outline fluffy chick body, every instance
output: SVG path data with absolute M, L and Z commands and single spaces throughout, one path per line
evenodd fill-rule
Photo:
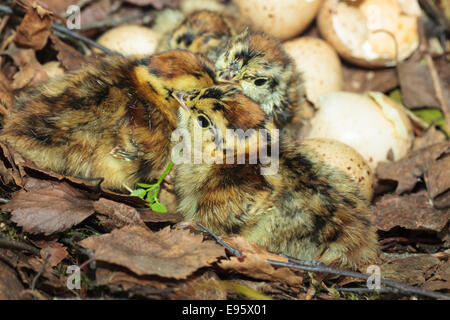
M 320 261 L 330 265 L 353 268 L 370 262 L 377 256 L 377 239 L 375 231 L 369 221 L 369 209 L 356 183 L 343 173 L 323 163 L 313 149 L 306 145 L 281 141 L 279 145 L 279 167 L 276 173 L 268 175 L 261 174 L 262 163 L 250 164 L 226 164 L 226 149 L 222 146 L 227 145 L 224 130 L 238 128 L 248 132 L 251 128 L 254 133 L 237 140 L 234 157 L 243 149 L 247 160 L 250 156 L 249 146 L 258 144 L 258 148 L 264 147 L 264 140 L 253 137 L 259 130 L 274 128 L 273 123 L 266 118 L 259 105 L 244 95 L 236 87 L 216 86 L 190 95 L 183 101 L 190 110 L 191 116 L 180 113 L 180 127 L 194 135 L 194 130 L 213 131 L 215 138 L 203 143 L 203 150 L 212 150 L 225 160 L 221 163 L 180 163 L 175 168 L 175 186 L 180 211 L 187 219 L 200 222 L 218 235 L 239 234 L 273 252 L 281 252 L 299 259 Z M 267 143 L 277 140 L 276 135 L 266 139 Z M 211 126 L 204 126 L 208 121 Z
M 171 95 L 173 90 L 188 90 L 210 86 L 213 82 L 213 72 L 194 54 L 184 50 L 174 50 L 152 56 L 146 59 L 132 60 L 117 56 L 108 58 L 66 75 L 59 79 L 51 80 L 25 92 L 16 99 L 15 106 L 5 123 L 0 138 L 40 168 L 57 172 L 65 175 L 91 179 L 104 178 L 102 186 L 110 189 L 121 190 L 126 186 L 132 187 L 138 182 L 150 181 L 158 176 L 170 159 L 170 136 L 176 125 L 178 104 Z
M 158 51 L 163 51 L 169 49 L 186 49 L 203 55 L 212 61 L 215 61 L 229 39 L 233 34 L 233 30 L 228 19 L 224 15 L 219 12 L 207 10 L 200 10 L 191 13 L 184 18 L 168 35 L 164 37 L 160 43 Z
M 263 109 L 265 113 L 275 119 L 275 123 L 280 129 L 289 124 L 298 121 L 301 114 L 305 95 L 303 78 L 296 70 L 295 63 L 284 50 L 280 42 L 264 34 L 245 31 L 231 38 L 215 63 L 217 82 L 234 82 L 240 84 L 245 94 L 257 102 Z

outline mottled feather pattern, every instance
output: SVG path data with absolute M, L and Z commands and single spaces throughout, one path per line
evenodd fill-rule
M 355 182 L 342 172 L 323 163 L 313 149 L 298 142 L 294 143 L 285 139 L 280 142 L 279 167 L 277 173 L 272 175 L 262 175 L 260 170 L 263 164 L 228 164 L 224 163 L 180 164 L 175 167 L 175 185 L 180 211 L 188 219 L 200 222 L 219 235 L 235 233 L 241 235 L 273 252 L 282 252 L 300 259 L 311 260 L 315 259 L 331 265 L 354 268 L 363 264 L 370 263 L 377 256 L 377 242 L 375 230 L 369 223 L 370 212 L 365 200 Z M 184 129 L 194 130 L 196 116 L 205 115 L 211 120 L 213 128 L 222 132 L 229 128 L 229 122 L 226 118 L 227 109 L 239 105 L 238 110 L 243 110 L 243 105 L 251 105 L 255 102 L 239 92 L 235 86 L 217 86 L 202 90 L 195 97 L 186 100 L 186 104 L 191 110 L 190 121 L 182 121 Z M 263 127 L 257 125 L 253 127 L 255 134 L 260 130 L 274 128 L 270 121 L 266 119 Z M 236 143 L 248 144 L 252 137 L 250 136 Z M 248 150 L 237 146 L 235 150 Z M 202 148 L 208 148 L 207 142 Z M 219 102 L 223 107 L 217 108 Z
M 24 93 L 17 97 L 16 106 L 8 117 L 1 135 L 1 140 L 8 143 L 25 157 L 34 162 L 38 167 L 81 178 L 104 178 L 103 187 L 121 191 L 128 187 L 134 187 L 137 182 L 148 182 L 158 177 L 170 161 L 170 136 L 176 126 L 178 105 L 171 95 L 173 91 L 207 87 L 213 85 L 212 72 L 201 59 L 193 53 L 183 50 L 172 50 L 153 56 L 148 59 L 133 60 L 117 56 L 106 58 L 61 78 L 49 81 Z

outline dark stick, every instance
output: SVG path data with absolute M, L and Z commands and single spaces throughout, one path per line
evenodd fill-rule
M 91 46 L 99 49 L 103 51 L 108 54 L 117 55 L 122 55 L 119 53 L 111 50 L 86 37 L 79 34 L 59 24 L 53 24 L 52 29 L 56 31 L 83 42 Z
M 51 255 L 50 254 L 46 254 L 41 270 L 38 273 L 34 278 L 32 282 L 31 289 L 33 292 L 35 289 L 35 288 L 37 281 L 44 272 L 46 268 L 46 266 Z
M 367 280 L 369 276 L 364 274 L 345 270 L 340 270 L 325 266 L 313 266 L 299 265 L 291 263 L 287 263 L 268 259 L 268 261 L 271 265 L 276 266 L 287 267 L 306 271 L 319 272 L 325 272 L 327 273 L 345 276 Z M 410 286 L 405 284 L 383 279 L 380 279 L 380 283 L 387 285 L 398 290 L 399 291 L 407 293 L 412 293 L 437 299 L 450 300 L 450 296 L 445 295 L 437 292 L 434 292 L 415 287 Z
M 216 242 L 223 246 L 224 247 L 233 255 L 239 257 L 243 256 L 242 255 L 238 250 L 234 249 L 227 244 L 223 241 L 220 238 L 207 228 L 201 224 L 197 222 L 197 225 L 204 231 L 214 238 Z
M 0 248 L 10 249 L 15 250 L 25 250 L 32 253 L 36 255 L 40 255 L 40 250 L 26 243 L 19 241 L 6 238 L 0 236 Z

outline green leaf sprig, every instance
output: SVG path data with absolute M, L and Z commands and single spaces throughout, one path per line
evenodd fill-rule
M 160 190 L 160 186 L 162 182 L 169 172 L 174 164 L 171 160 L 163 173 L 155 184 L 151 184 L 137 183 L 140 188 L 136 189 L 132 191 L 131 195 L 136 196 L 143 199 L 147 201 L 149 206 L 153 211 L 163 213 L 167 213 L 167 209 L 163 204 L 159 202 L 158 195 Z

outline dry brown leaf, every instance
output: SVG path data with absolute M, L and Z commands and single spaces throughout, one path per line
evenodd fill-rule
M 26 183 L 23 189 L 16 193 L 10 202 L 2 206 L 2 210 L 11 211 L 11 220 L 21 226 L 25 232 L 50 234 L 66 230 L 82 221 L 94 213 L 93 203 L 84 192 L 78 190 L 72 187 L 68 183 L 62 182 L 46 181 L 29 178 Z
M 426 274 L 432 270 L 436 270 L 440 264 L 440 260 L 437 258 L 430 255 L 417 255 L 413 256 L 394 258 L 387 258 L 388 261 L 380 265 L 381 273 L 381 277 L 385 279 L 413 285 L 422 286 L 426 280 Z
M 437 270 L 432 270 L 434 271 L 429 278 L 427 276 L 427 279 L 423 287 L 425 289 L 434 291 L 446 289 L 446 290 L 450 290 L 450 261 L 448 260 L 446 261 L 442 261 Z
M 40 63 L 36 60 L 35 51 L 32 49 L 18 49 L 12 44 L 6 52 L 13 60 L 15 65 L 19 67 L 19 71 L 13 77 L 13 81 L 11 85 L 12 89 L 16 90 L 21 89 L 28 85 L 33 85 L 38 83 L 44 80 L 48 79 L 47 74 Z
M 136 208 L 114 201 L 102 198 L 101 197 L 98 201 L 94 202 L 94 207 L 95 211 L 103 215 L 98 217 L 102 225 L 108 230 L 112 230 L 117 228 L 121 228 L 127 225 L 136 225 L 145 226 L 145 224 Z
M 101 0 L 93 3 L 82 10 L 81 15 L 81 25 L 86 25 L 97 22 L 102 21 L 109 18 L 110 15 L 113 11 L 113 0 Z
M 412 191 L 419 179 L 425 175 L 425 180 L 427 184 L 427 188 L 431 197 L 442 194 L 447 191 L 447 189 L 450 184 L 450 171 L 446 169 L 448 165 L 446 160 L 450 151 L 450 141 L 435 144 L 426 148 L 414 151 L 409 154 L 405 157 L 395 162 L 383 162 L 379 164 L 376 170 L 377 177 L 381 180 L 399 181 L 395 193 L 400 194 Z M 444 160 L 436 166 L 435 162 L 440 159 Z M 439 186 L 439 190 L 435 189 L 437 183 Z M 440 182 L 434 181 L 439 177 Z M 435 172 L 437 169 L 438 173 Z
M 125 2 L 140 6 L 146 6 L 151 5 L 153 6 L 157 9 L 161 9 L 164 7 L 174 7 L 178 4 L 179 0 L 125 0 Z
M 117 266 L 106 263 L 99 263 L 96 269 L 95 276 L 96 274 L 96 281 L 98 285 L 108 286 L 111 289 L 115 291 L 128 291 L 133 290 L 134 287 L 139 286 L 151 287 L 152 289 L 163 290 L 167 288 L 170 283 L 167 279 L 163 279 L 153 276 L 139 276 L 124 268 L 122 270 L 118 270 Z
M 166 222 L 177 223 L 183 220 L 183 216 L 181 214 L 175 213 L 161 213 L 153 211 L 152 210 L 148 208 L 143 208 L 145 209 L 138 209 L 139 212 L 144 222 Z
M 23 178 L 25 174 L 21 165 L 24 161 L 22 157 L 17 153 L 6 145 L 0 143 L 0 172 L 1 180 L 6 186 L 12 182 L 13 182 L 18 186 L 23 186 Z
M 447 210 L 441 210 L 434 208 L 430 203 L 426 191 L 423 190 L 417 193 L 399 196 L 389 194 L 385 195 L 375 202 L 372 212 L 372 220 L 374 225 L 380 230 L 387 231 L 397 226 L 412 230 L 429 230 L 441 232 L 450 219 L 450 212 Z
M 60 273 L 50 267 L 48 261 L 40 257 L 36 256 L 32 256 L 20 260 L 17 265 L 17 270 L 23 282 L 30 287 L 37 273 L 41 273 L 38 282 L 41 283 L 46 283 L 46 285 L 55 288 L 60 288 L 67 289 L 66 283 Z M 35 272 L 29 272 L 30 270 Z
M 429 146 L 446 141 L 446 136 L 443 132 L 439 130 L 434 126 L 430 126 L 423 135 L 414 139 L 412 150 L 416 151 Z
M 55 240 L 49 241 L 40 240 L 32 242 L 41 249 L 40 255 L 42 259 L 45 259 L 47 255 L 49 256 L 47 264 L 48 262 L 49 267 L 54 267 L 68 256 L 67 250 L 65 246 Z
M 25 16 L 16 30 L 15 42 L 20 45 L 25 47 L 32 48 L 36 50 L 42 50 L 47 43 L 48 39 L 51 32 L 51 28 L 53 23 L 53 16 L 47 13 L 39 15 L 38 10 L 35 8 L 30 7 L 27 11 Z
M 440 103 L 436 97 L 431 74 L 427 66 L 417 61 L 410 61 L 412 60 L 398 63 L 398 70 L 402 95 L 402 100 L 404 105 L 409 108 L 432 107 L 440 108 Z
M 64 68 L 70 71 L 79 69 L 82 66 L 88 62 L 88 59 L 81 53 L 69 45 L 60 40 L 56 35 L 52 33 L 50 37 L 52 43 L 52 47 L 58 52 L 57 59 L 60 61 Z
M 79 2 L 79 0 L 39 0 L 39 3 L 45 8 L 51 11 L 61 15 L 64 15 L 67 9 L 70 5 L 77 5 Z
M 119 265 L 127 268 L 138 275 L 156 275 L 169 278 L 184 279 L 198 269 L 212 264 L 220 257 L 225 255 L 224 249 L 212 241 L 203 241 L 202 235 L 196 235 L 184 230 L 171 230 L 169 226 L 158 232 L 153 232 L 146 228 L 138 226 L 128 226 L 121 229 L 115 230 L 108 234 L 97 237 L 91 237 L 81 241 L 80 245 L 94 251 L 94 257 L 98 260 Z
M 343 73 L 343 90 L 352 92 L 361 93 L 368 91 L 375 91 L 386 92 L 395 88 L 398 86 L 398 81 L 396 72 L 394 68 L 369 70 L 343 63 L 342 69 Z
M 267 261 L 268 259 L 287 262 L 287 259 L 268 252 L 263 248 L 247 241 L 246 239 L 240 236 L 235 235 L 221 238 L 233 248 L 240 251 L 243 257 L 232 257 L 228 260 L 223 260 L 219 263 L 219 267 L 228 271 L 240 273 L 255 279 L 260 279 L 270 281 L 277 281 L 286 283 L 290 285 L 302 285 L 304 277 L 300 272 L 294 271 L 288 268 L 276 268 L 270 265 Z
M 16 300 L 20 298 L 20 295 L 24 288 L 22 284 L 17 277 L 16 272 L 5 263 L 0 260 L 0 300 Z

